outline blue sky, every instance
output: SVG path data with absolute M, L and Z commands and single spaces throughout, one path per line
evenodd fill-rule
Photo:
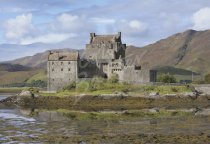
M 29 45 L 35 43 L 44 43 L 56 48 L 74 48 L 78 49 L 85 48 L 85 44 L 89 42 L 89 32 L 95 32 L 98 34 L 106 34 L 122 32 L 123 42 L 131 45 L 142 46 L 153 43 L 158 40 L 165 38 L 173 34 L 184 31 L 188 29 L 203 30 L 210 29 L 210 0 L 0 0 L 0 61 L 12 59 L 27 55 L 32 55 L 37 52 L 40 52 L 50 48 L 49 46 L 45 48 L 41 47 L 21 47 L 21 45 Z M 18 47 L 8 47 L 4 44 L 17 44 Z M 16 53 L 7 57 L 7 53 Z

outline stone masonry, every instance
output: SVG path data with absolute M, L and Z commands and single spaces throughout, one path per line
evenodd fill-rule
M 121 32 L 115 35 L 97 35 L 94 33 L 90 33 L 90 43 L 86 45 L 86 47 L 83 58 L 80 57 L 78 52 L 58 53 L 60 52 L 49 52 L 48 59 L 48 67 L 47 65 L 48 73 L 48 91 L 56 91 L 60 89 L 69 83 L 74 81 L 78 81 L 82 79 L 92 78 L 98 76 L 106 78 L 110 78 L 113 74 L 117 74 L 119 78 L 119 81 L 123 82 L 134 83 L 141 83 L 156 82 L 156 71 L 147 69 L 146 67 L 133 65 L 127 65 L 125 60 L 126 58 L 125 56 L 126 44 L 122 44 L 121 37 Z

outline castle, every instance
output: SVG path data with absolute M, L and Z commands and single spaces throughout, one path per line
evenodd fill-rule
M 156 71 L 150 70 L 145 67 L 133 65 L 127 65 L 125 56 L 126 44 L 123 44 L 121 40 L 121 32 L 115 35 L 97 35 L 94 33 L 90 33 L 90 43 L 86 45 L 86 49 L 81 59 L 78 51 L 74 52 L 49 52 L 48 59 L 47 69 L 48 73 L 48 91 L 56 91 L 62 88 L 67 84 L 74 81 L 76 82 L 78 81 L 90 79 L 97 76 L 102 77 L 109 79 L 113 74 L 118 75 L 119 80 L 120 82 L 137 83 L 141 83 L 156 82 Z

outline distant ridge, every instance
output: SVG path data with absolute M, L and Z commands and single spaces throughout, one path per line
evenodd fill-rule
M 158 41 L 155 43 L 141 48 L 133 46 L 128 46 L 126 51 L 126 55 L 128 64 L 131 63 L 140 64 L 149 68 L 153 68 L 167 66 L 184 69 L 192 71 L 203 74 L 210 73 L 210 30 L 203 31 L 187 30 L 187 31 L 173 35 L 165 39 Z M 48 52 L 46 52 L 35 54 L 37 55 L 20 58 L 9 62 L 9 63 L 14 64 L 18 64 L 29 67 L 39 67 L 46 68 L 46 64 Z M 73 51 L 76 49 L 57 49 L 60 51 Z M 84 52 L 80 49 L 80 53 Z
M 129 62 L 148 66 L 148 67 L 152 68 L 164 66 L 168 66 L 185 69 L 187 70 L 191 70 L 195 72 L 203 74 L 210 73 L 210 30 L 202 31 L 189 30 L 182 33 L 179 33 L 162 40 L 159 41 L 153 44 L 140 48 L 133 46 L 128 46 L 126 53 L 127 53 Z

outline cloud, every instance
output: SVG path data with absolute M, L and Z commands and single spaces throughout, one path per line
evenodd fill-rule
M 58 16 L 57 17 L 50 25 L 51 29 L 54 31 L 58 32 L 75 33 L 81 34 L 82 33 L 92 30 L 94 26 L 93 23 L 89 22 L 88 18 L 84 16 L 80 15 L 75 15 L 64 13 L 63 13 Z
M 145 31 L 147 29 L 147 25 L 144 23 L 138 20 L 133 20 L 129 22 L 129 27 L 134 30 L 137 30 L 139 32 Z
M 26 15 L 25 14 L 21 15 L 16 16 L 16 18 L 12 19 L 10 19 L 5 23 L 6 33 L 5 35 L 7 39 L 11 40 L 15 40 L 15 41 L 22 37 L 23 37 L 33 32 L 35 29 L 32 23 L 32 14 L 28 14 Z
M 11 40 L 15 43 L 22 44 L 29 44 L 38 42 L 47 43 L 58 43 L 66 40 L 67 39 L 77 37 L 78 35 L 81 37 L 87 33 L 95 28 L 94 23 L 90 22 L 88 18 L 84 16 L 74 15 L 63 13 L 62 13 L 50 22 L 45 24 L 39 25 L 33 25 L 32 22 L 32 14 L 24 14 L 16 16 L 16 18 L 7 20 L 5 25 L 6 29 L 6 33 L 5 35 L 8 40 Z
M 30 44 L 39 42 L 46 43 L 56 43 L 66 40 L 66 39 L 75 37 L 78 35 L 72 34 L 63 34 L 49 33 L 49 34 L 37 36 L 38 37 L 29 37 L 23 38 L 20 43 L 20 44 L 27 45 L 25 44 Z
M 105 18 L 93 17 L 95 18 L 90 18 L 90 21 L 95 23 L 102 24 L 112 24 L 116 23 L 116 20 L 114 19 Z
M 117 31 L 121 31 L 126 37 L 131 37 L 129 38 L 136 37 L 141 36 L 141 35 L 146 33 L 148 29 L 148 24 L 146 24 L 146 23 L 136 19 L 130 20 L 122 20 L 124 19 L 120 20 L 115 24 L 114 23 L 113 27 L 117 27 L 117 28 L 113 30 Z
M 203 8 L 199 10 L 193 14 L 192 21 L 194 25 L 193 24 L 193 29 L 198 30 L 203 30 L 210 29 L 210 7 L 207 7 Z

